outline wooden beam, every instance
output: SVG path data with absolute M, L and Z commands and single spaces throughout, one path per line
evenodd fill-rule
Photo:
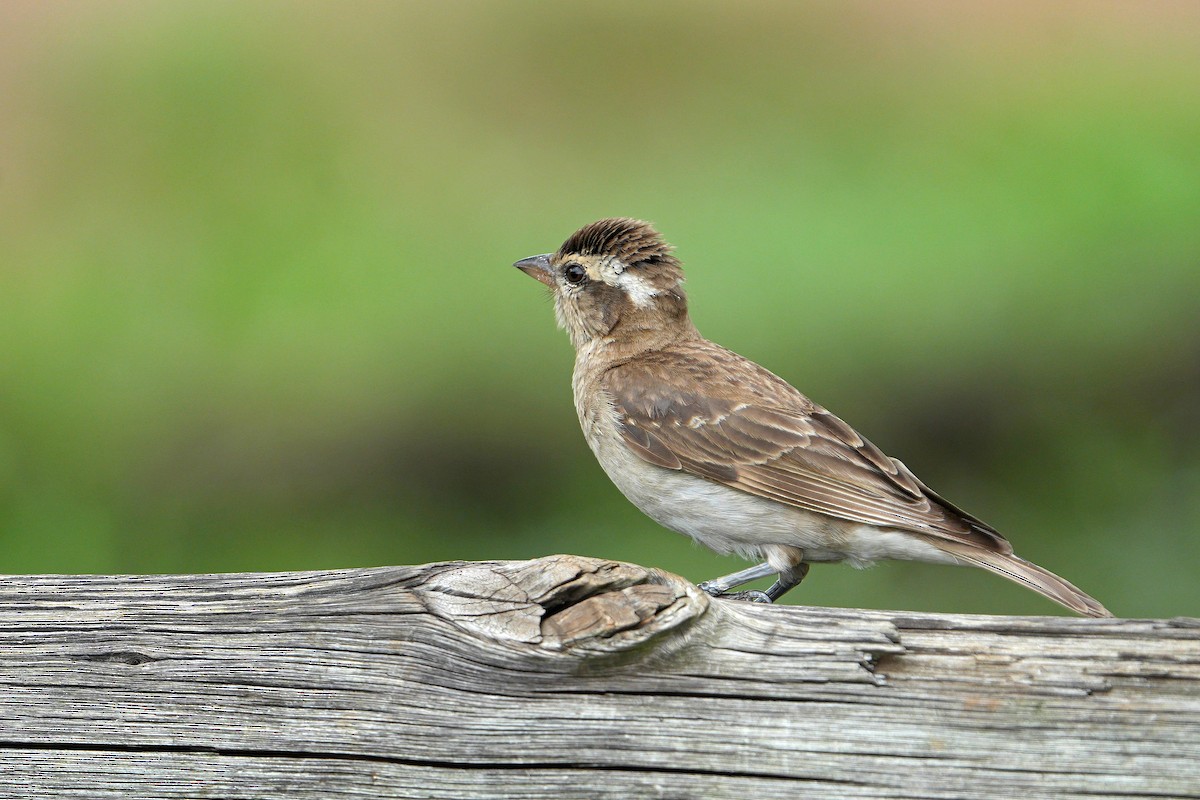
M 0 798 L 23 798 L 618 798 L 1200 798 L 1200 620 L 1108 620 L 971 616 L 757 605 L 709 598 L 679 577 L 627 564 L 568 555 L 525 562 L 480 562 L 308 573 L 156 576 L 20 576 L 0 581 Z

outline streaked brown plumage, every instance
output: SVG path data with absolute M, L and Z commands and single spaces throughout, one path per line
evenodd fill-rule
M 685 533 L 716 550 L 765 558 L 768 563 L 704 585 L 717 595 L 751 579 L 775 572 L 780 577 L 764 596 L 775 600 L 802 579 L 810 562 L 846 560 L 861 567 L 883 557 L 978 565 L 1025 585 L 1075 611 L 1092 616 L 1110 616 L 1100 604 L 1064 580 L 1014 555 L 1007 540 L 986 523 L 960 510 L 930 490 L 900 462 L 887 456 L 845 423 L 764 368 L 701 337 L 688 318 L 681 266 L 662 237 L 647 223 L 629 219 L 605 219 L 579 229 L 557 252 L 517 262 L 517 266 L 553 289 L 557 317 L 576 347 L 575 399 L 585 436 L 607 474 L 634 504 L 665 526 Z

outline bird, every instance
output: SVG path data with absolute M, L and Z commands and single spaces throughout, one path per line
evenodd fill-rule
M 566 331 L 576 353 L 572 378 L 574 402 L 584 437 L 604 472 L 629 501 L 656 522 L 724 555 L 734 554 L 762 563 L 698 585 L 709 595 L 772 603 L 803 581 L 811 563 L 842 562 L 861 568 L 886 559 L 978 566 L 1024 586 L 1084 616 L 1112 617 L 1103 605 L 1061 577 L 1015 555 L 1011 544 L 996 529 L 935 493 L 898 460 L 888 456 L 848 424 L 763 367 L 703 337 L 690 319 L 681 260 L 651 223 L 622 217 L 601 219 L 577 230 L 554 252 L 524 258 L 513 265 L 549 288 L 558 325 Z M 734 589 L 773 574 L 776 580 L 764 591 Z

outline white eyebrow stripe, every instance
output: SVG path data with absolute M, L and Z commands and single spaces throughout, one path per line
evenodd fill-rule
M 652 303 L 652 299 L 659 294 L 658 290 L 641 277 L 630 271 L 624 271 L 616 279 L 615 285 L 624 290 L 635 305 L 641 308 L 647 307 Z

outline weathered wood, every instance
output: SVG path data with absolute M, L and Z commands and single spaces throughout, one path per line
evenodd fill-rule
M 753 605 L 709 598 L 678 577 L 625 564 L 560 555 L 521 563 L 465 563 L 313 573 L 145 577 L 42 576 L 5 578 L 0 584 L 0 797 L 9 798 L 639 798 L 945 798 L 1200 797 L 1200 621 L 986 617 Z

